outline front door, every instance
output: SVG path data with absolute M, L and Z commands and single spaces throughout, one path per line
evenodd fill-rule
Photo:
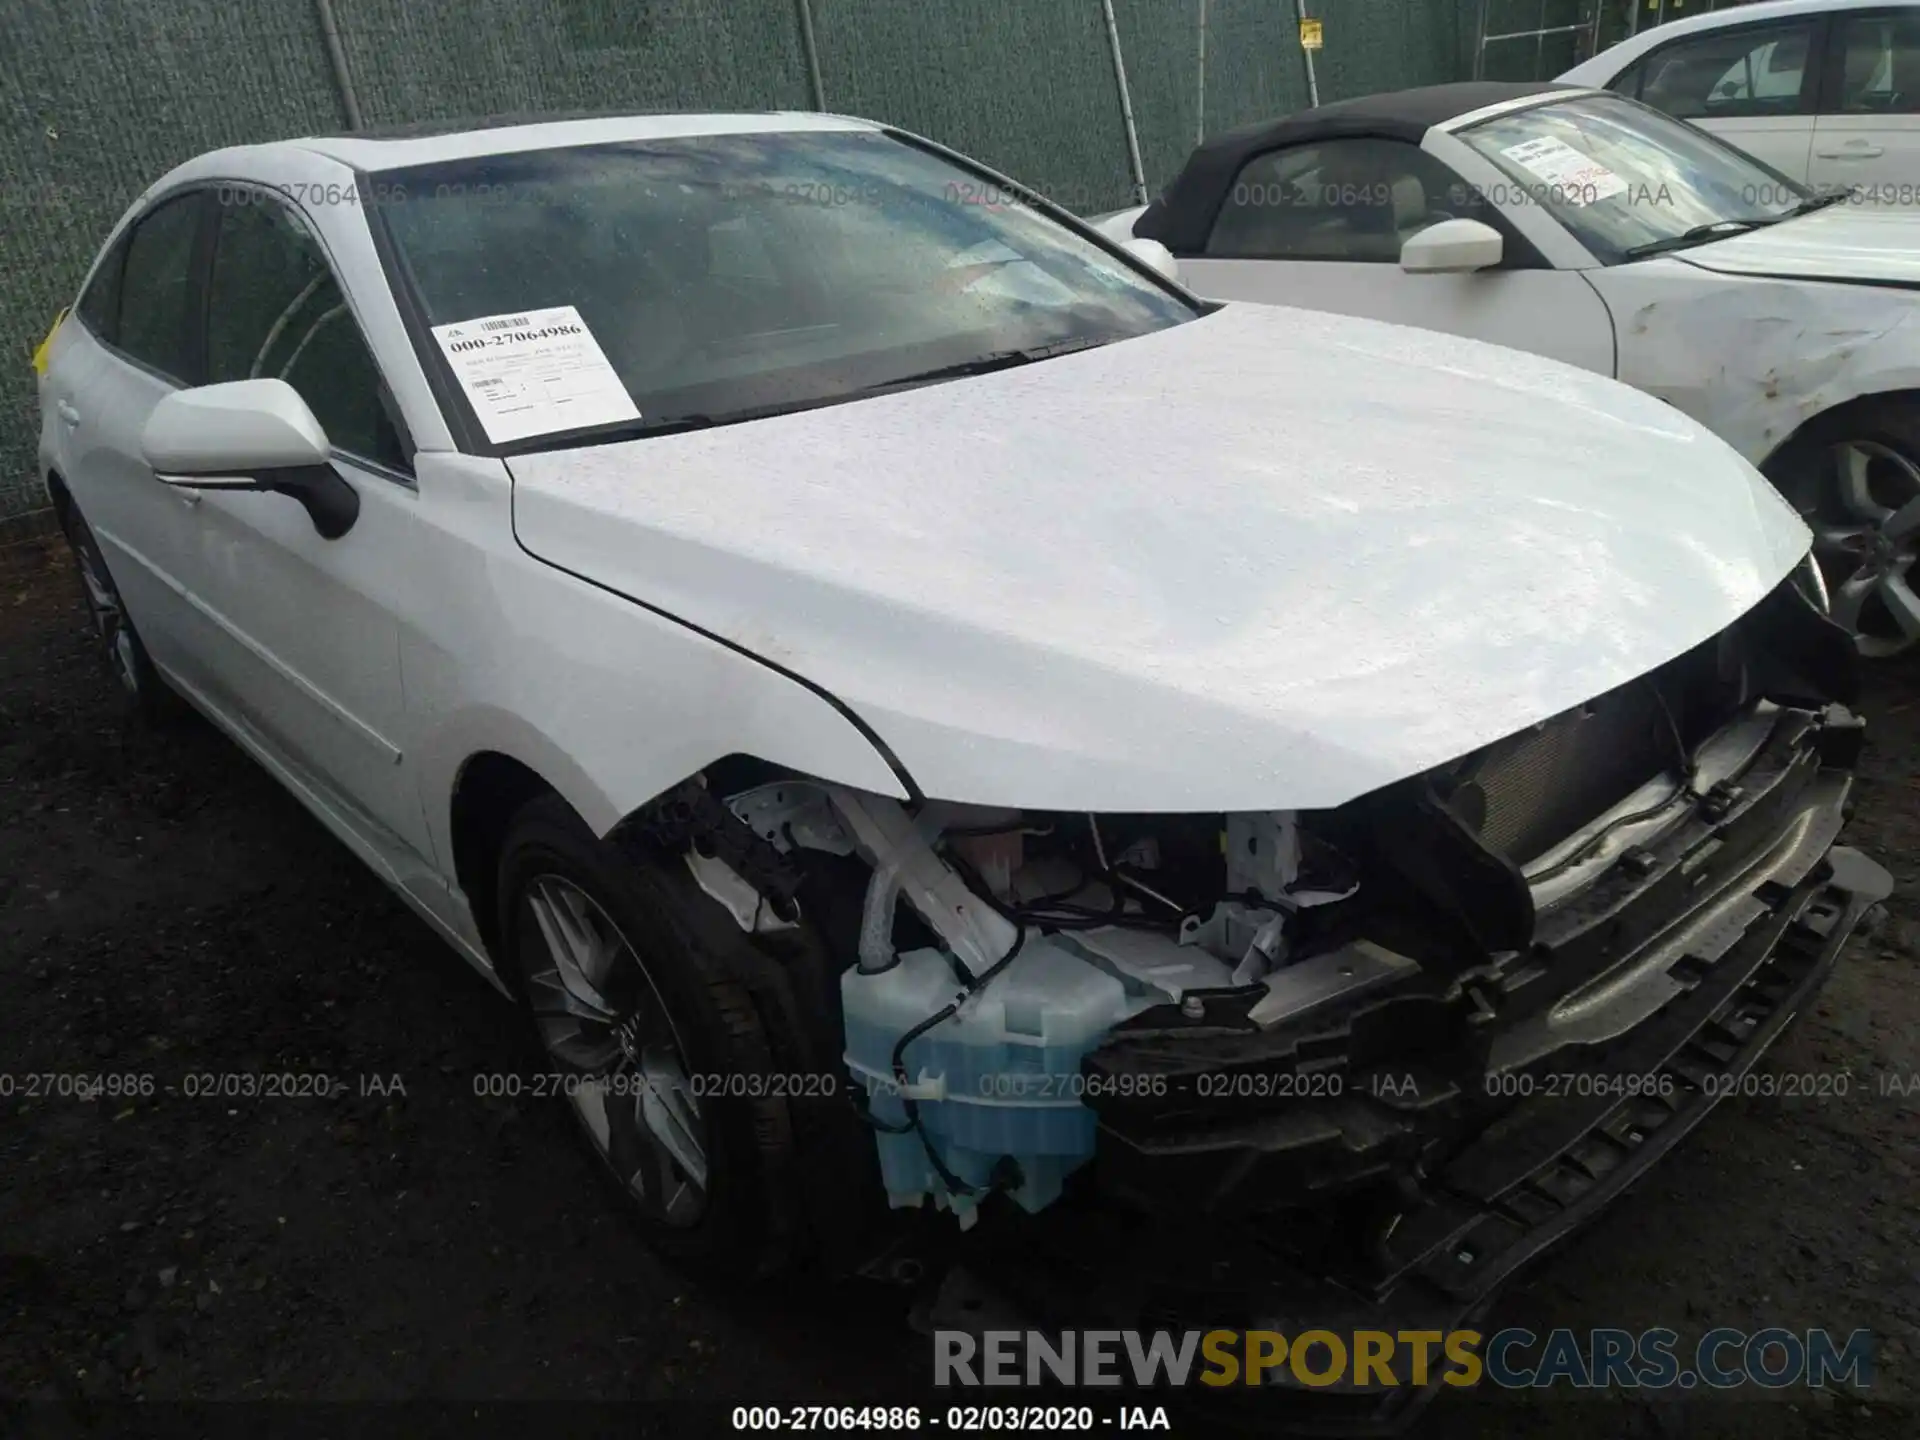
M 298 391 L 328 435 L 336 468 L 360 495 L 360 515 L 344 536 L 323 539 L 300 504 L 275 493 L 207 489 L 197 503 L 203 598 L 218 624 L 217 681 L 221 705 L 375 846 L 390 856 L 427 852 L 424 822 L 409 760 L 397 614 L 416 568 L 417 500 L 406 455 L 385 404 L 375 363 L 317 237 L 291 207 L 265 192 L 235 186 L 222 188 L 207 290 L 206 352 L 209 383 L 255 378 L 282 378 Z

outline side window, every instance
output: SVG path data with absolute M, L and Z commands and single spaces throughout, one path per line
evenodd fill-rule
M 1802 114 L 1802 88 L 1816 22 L 1810 21 L 1739 27 L 1676 43 L 1652 53 L 1637 69 L 1643 71 L 1637 98 L 1679 119 L 1705 119 Z
M 1908 10 L 1892 14 L 1857 16 L 1836 15 L 1832 50 L 1837 56 L 1837 89 L 1830 106 L 1832 112 L 1850 114 L 1920 114 L 1920 12 Z
M 1489 219 L 1485 206 L 1449 168 L 1408 142 L 1355 137 L 1266 153 L 1249 161 L 1234 180 L 1203 252 L 1210 257 L 1361 261 L 1397 264 L 1404 241 L 1432 224 L 1451 218 Z
M 193 263 L 203 196 L 196 191 L 166 201 L 135 224 L 128 239 L 122 276 L 117 345 L 124 353 L 185 384 L 197 383 L 192 327 Z
M 77 306 L 77 313 L 88 329 L 99 339 L 109 344 L 117 344 L 122 275 L 128 247 L 127 238 L 123 236 L 99 263 Z
M 280 378 L 299 392 L 337 449 L 403 470 L 411 468 L 381 399 L 377 368 L 320 247 L 302 221 L 285 205 L 262 192 L 233 187 L 223 189 L 208 296 L 207 346 L 209 383 L 255 378 Z

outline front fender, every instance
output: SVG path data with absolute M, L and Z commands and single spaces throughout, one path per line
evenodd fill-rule
M 432 842 L 442 870 L 451 871 L 450 803 L 461 769 L 474 754 L 493 750 L 539 773 L 602 836 L 636 807 L 723 757 L 739 753 L 882 796 L 909 798 L 901 778 L 854 720 L 828 697 L 748 654 L 535 558 L 499 536 L 508 530 L 505 480 L 482 471 L 489 462 L 434 456 L 421 479 L 422 494 L 447 494 L 449 508 L 435 528 L 444 543 L 423 548 L 415 580 L 432 601 L 403 632 L 402 670 L 417 730 L 411 747 Z M 447 493 L 465 480 L 466 494 Z
M 1592 277 L 1613 315 L 1620 346 L 1620 379 L 1672 403 L 1713 431 L 1759 467 L 1816 416 L 1863 396 L 1920 388 L 1920 293 L 1888 287 L 1714 275 L 1671 258 L 1599 271 Z

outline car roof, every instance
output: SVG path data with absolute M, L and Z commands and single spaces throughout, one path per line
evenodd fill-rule
M 318 153 L 367 173 L 400 169 L 442 161 L 552 148 L 705 135 L 788 132 L 869 131 L 881 128 L 872 122 L 851 117 L 796 111 L 786 112 L 611 114 L 513 116 L 476 120 L 450 120 L 301 138 L 280 143 Z
M 1467 81 L 1376 94 L 1333 103 L 1245 126 L 1209 138 L 1193 150 L 1180 172 L 1148 207 L 1135 228 L 1135 235 L 1160 240 L 1177 254 L 1200 251 L 1226 191 L 1247 161 L 1267 151 L 1309 141 L 1336 138 L 1388 138 L 1419 145 L 1430 130 L 1492 106 L 1582 91 L 1585 87 L 1538 81 L 1518 82 Z
M 1760 0 L 1687 16 L 1639 32 L 1561 74 L 1560 81 L 1604 85 L 1641 56 L 1670 41 L 1731 26 L 1850 10 L 1891 10 L 1920 8 L 1920 0 Z

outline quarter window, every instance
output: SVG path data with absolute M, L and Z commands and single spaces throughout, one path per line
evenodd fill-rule
M 405 453 L 381 397 L 377 367 L 321 249 L 302 221 L 286 206 L 264 193 L 236 188 L 222 190 L 215 252 L 210 280 L 207 337 L 209 378 L 213 383 L 263 377 L 283 379 L 299 392 L 337 449 L 400 469 L 408 468 Z
M 1813 23 L 1809 21 L 1719 31 L 1663 47 L 1617 79 L 1611 89 L 1631 95 L 1679 119 L 1709 119 L 1802 114 L 1803 79 L 1812 47 Z
M 1484 202 L 1448 167 L 1409 143 L 1376 138 L 1352 138 L 1300 146 L 1255 157 L 1244 166 L 1227 195 L 1204 252 L 1211 257 L 1396 263 L 1405 240 L 1435 223 L 1454 218 L 1488 219 Z
M 192 271 L 202 196 L 196 192 L 169 199 L 136 223 L 127 242 L 116 344 L 124 353 L 182 384 L 196 383 L 195 363 L 190 320 L 192 312 Z

